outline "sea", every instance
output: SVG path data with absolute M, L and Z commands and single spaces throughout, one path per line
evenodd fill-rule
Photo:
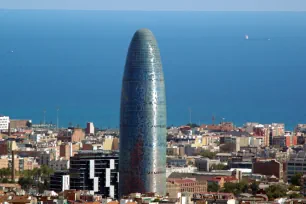
M 0 114 L 9 116 L 13 119 L 30 119 L 35 123 L 47 122 L 56 123 L 58 109 L 60 127 L 66 127 L 70 124 L 84 127 L 87 122 L 94 122 L 95 126 L 101 128 L 117 128 L 119 124 L 119 117 L 121 84 L 126 55 L 131 38 L 137 29 L 146 28 L 152 30 L 159 44 L 165 77 L 167 101 L 168 125 L 182 125 L 190 122 L 194 123 L 209 124 L 215 117 L 215 123 L 222 121 L 231 121 L 240 126 L 247 122 L 270 123 L 274 122 L 285 123 L 287 129 L 291 130 L 299 123 L 306 123 L 306 12 L 208 12 L 166 11 L 78 11 L 52 10 L 0 10 Z

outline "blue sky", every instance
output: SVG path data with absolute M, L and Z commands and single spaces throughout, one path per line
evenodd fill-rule
M 306 11 L 306 0 L 0 0 L 0 8 L 13 9 L 58 9 L 81 10 L 183 10 L 190 11 L 194 10 L 217 11 Z

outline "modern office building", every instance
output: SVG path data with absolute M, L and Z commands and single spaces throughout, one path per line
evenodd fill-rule
M 122 84 L 120 123 L 120 176 L 119 191 L 120 195 L 125 195 L 136 192 L 142 193 L 149 192 L 155 192 L 161 195 L 166 194 L 166 102 L 164 78 L 159 50 L 156 40 L 151 31 L 147 29 L 140 29 L 134 35 L 129 47 Z
M 69 172 L 70 176 L 70 189 L 83 190 L 87 190 L 92 193 L 101 195 L 104 197 L 118 198 L 118 184 L 119 180 L 118 171 L 118 165 L 119 161 L 117 152 L 105 151 L 100 150 L 92 151 L 91 150 L 87 151 L 79 151 L 79 153 L 70 158 L 70 168 Z
M 71 189 L 70 188 L 70 180 L 69 171 L 67 170 L 63 171 L 55 171 L 50 177 L 50 190 L 52 190 L 56 192 L 60 192 Z

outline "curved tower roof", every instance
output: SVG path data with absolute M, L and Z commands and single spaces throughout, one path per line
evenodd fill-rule
M 155 38 L 151 31 L 147 29 L 140 29 L 134 35 L 130 44 L 126 60 L 125 69 L 122 84 L 120 122 L 120 144 L 119 181 L 119 192 L 121 196 L 137 192 L 143 193 L 148 192 L 156 192 L 164 196 L 166 189 L 166 103 L 164 79 L 159 49 Z

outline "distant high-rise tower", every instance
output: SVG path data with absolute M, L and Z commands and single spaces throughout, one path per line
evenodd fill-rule
M 120 122 L 120 145 L 119 182 L 119 192 L 121 196 L 136 192 L 142 193 L 147 192 L 155 192 L 163 196 L 166 191 L 166 102 L 164 78 L 159 50 L 156 40 L 151 31 L 147 29 L 140 29 L 134 35 L 129 47 L 122 84 Z
M 93 135 L 94 135 L 95 131 L 94 125 L 93 122 L 87 122 L 86 133 L 86 134 Z

